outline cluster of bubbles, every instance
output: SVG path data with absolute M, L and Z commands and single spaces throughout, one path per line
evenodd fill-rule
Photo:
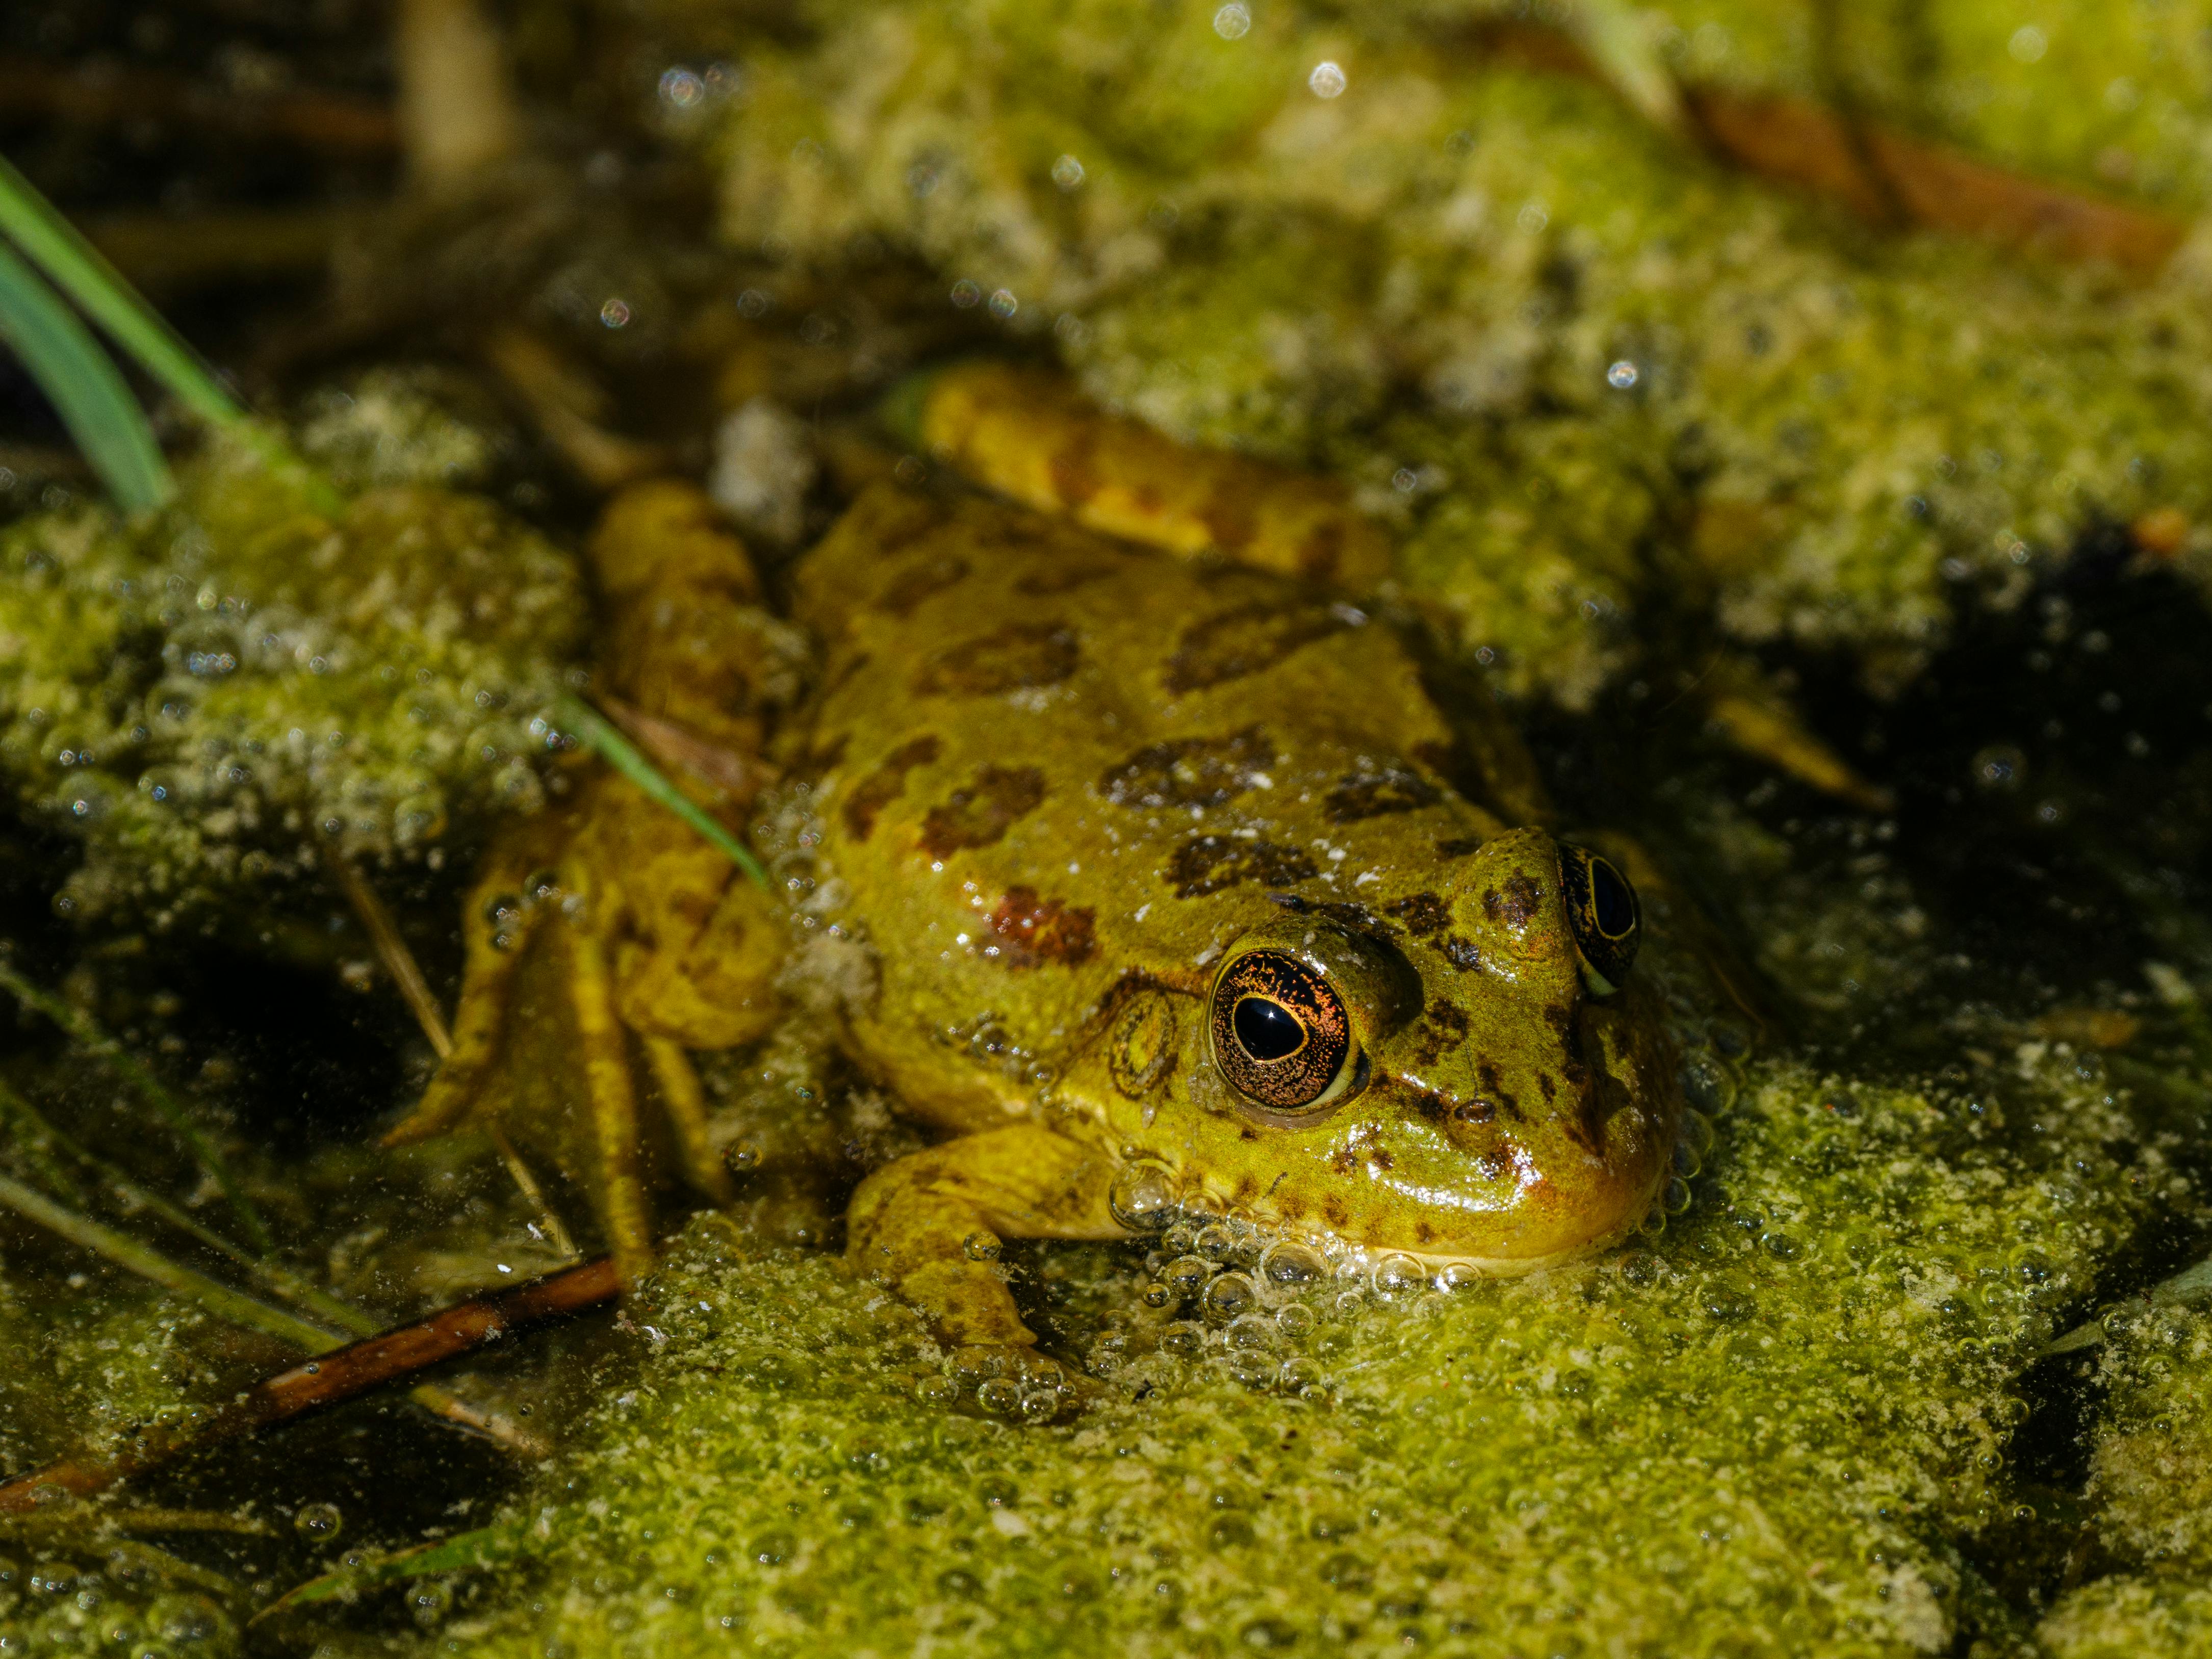
M 1133 1308 L 1111 1307 L 1099 1317 L 1083 1360 L 1089 1374 L 1139 1399 L 1207 1370 L 1253 1389 L 1307 1400 L 1326 1400 L 1332 1393 L 1329 1366 L 1353 1345 L 1352 1322 L 1374 1309 L 1403 1308 L 1469 1290 L 1487 1276 L 1468 1262 L 1426 1261 L 1403 1251 L 1365 1249 L 1323 1232 L 1284 1229 L 1207 1208 L 1163 1161 L 1139 1159 L 1120 1172 L 1109 1194 L 1115 1218 L 1146 1242 L 1143 1285 Z M 1739 1086 L 1729 1054 L 1741 1050 L 1732 1032 L 1699 1028 L 1686 1043 L 1681 1080 L 1686 1100 L 1668 1176 L 1636 1233 L 1649 1239 L 1692 1206 L 1691 1186 L 1715 1139 L 1711 1114 L 1726 1109 Z M 1048 1358 L 992 1356 L 970 1382 L 975 1405 L 989 1415 L 1035 1421 L 1052 1420 L 1068 1405 L 1078 1386 Z M 957 1375 L 928 1380 L 923 1390 L 932 1400 L 949 1403 L 967 1392 Z M 965 1241 L 970 1260 L 998 1261 L 1002 1247 L 996 1236 L 980 1231 Z

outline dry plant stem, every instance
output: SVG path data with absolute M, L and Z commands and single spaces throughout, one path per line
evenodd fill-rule
M 65 126 L 134 125 L 151 121 L 246 138 L 276 140 L 332 154 L 374 155 L 390 153 L 398 146 L 400 131 L 391 110 L 380 101 L 325 91 L 290 92 L 254 96 L 159 70 L 124 67 L 112 56 L 76 65 L 37 60 L 12 52 L 0 64 L 0 113 L 44 119 Z
M 333 848 L 326 854 L 327 866 L 349 899 L 384 965 L 422 1030 L 434 1054 L 442 1061 L 451 1056 L 453 1045 L 443 1014 L 418 965 L 386 908 L 350 860 Z
M 516 1186 L 528 1203 L 536 1210 L 548 1242 L 562 1256 L 574 1260 L 579 1255 L 572 1237 L 528 1165 L 503 1130 L 495 1123 L 489 1127 L 489 1134 Z
M 324 275 L 337 249 L 371 220 L 368 209 L 312 209 L 204 212 L 185 217 L 158 212 L 106 215 L 85 222 L 84 231 L 95 247 L 140 290 L 160 295 L 242 281 L 314 278 Z
M 0 1486 L 0 1515 L 21 1513 L 44 1503 L 46 1491 L 85 1497 L 106 1490 L 121 1480 L 185 1452 L 288 1420 L 313 1408 L 348 1400 L 473 1350 L 535 1322 L 586 1310 L 616 1298 L 622 1288 L 611 1260 L 601 1258 L 545 1279 L 461 1303 L 429 1317 L 289 1367 L 185 1424 L 145 1430 L 128 1449 L 112 1459 L 59 1462 Z
M 459 191 L 491 168 L 514 157 L 523 147 L 522 123 L 512 89 L 497 30 L 476 0 L 399 0 L 394 45 L 399 82 L 399 127 L 412 181 L 417 188 L 433 194 Z
M 269 1305 L 170 1260 L 136 1239 L 74 1212 L 28 1187 L 0 1176 L 0 1204 L 228 1323 L 254 1331 L 313 1355 L 342 1347 L 346 1337 Z M 430 1413 L 529 1456 L 543 1455 L 543 1444 L 499 1414 L 485 1411 L 441 1389 L 422 1384 L 410 1395 Z M 318 1291 L 313 1293 L 319 1308 L 346 1333 L 360 1337 L 377 1328 L 371 1318 Z M 235 1257 L 240 1253 L 217 1236 L 208 1234 L 211 1245 Z
M 605 398 L 602 389 L 539 337 L 520 328 L 507 328 L 492 334 L 481 348 L 488 363 L 518 398 L 539 430 L 580 477 L 598 489 L 611 491 L 625 483 L 672 471 L 671 459 L 660 447 L 632 440 L 606 430 L 599 422 L 604 416 Z

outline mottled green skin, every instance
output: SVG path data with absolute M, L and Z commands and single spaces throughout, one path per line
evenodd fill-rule
M 864 497 L 799 569 L 797 609 L 825 647 L 810 742 L 823 774 L 818 860 L 837 897 L 823 909 L 871 941 L 878 983 L 848 1015 L 854 1050 L 900 1105 L 957 1134 L 1039 1121 L 1117 1164 L 1151 1159 L 1174 1171 L 1188 1202 L 1360 1244 L 1521 1271 L 1618 1236 L 1644 1216 L 1666 1175 L 1681 1102 L 1656 992 L 1632 971 L 1615 994 L 1591 995 L 1562 897 L 1557 843 L 1467 799 L 1492 787 L 1426 693 L 1410 653 L 1392 630 L 1275 577 L 1139 553 L 1024 511 L 970 498 L 950 502 L 888 487 Z M 1215 976 L 1243 952 L 1265 944 L 1319 967 L 1347 1006 L 1367 1082 L 1312 1111 L 1272 1112 L 1234 1091 L 1214 1062 L 1208 1018 Z
M 178 504 L 131 524 L 91 506 L 46 513 L 0 534 L 0 750 L 8 784 L 36 816 L 85 840 L 88 860 L 60 897 L 64 908 L 82 915 L 124 905 L 157 927 L 207 919 L 222 897 L 304 874 L 317 878 L 324 848 L 380 860 L 433 854 L 467 820 L 538 803 L 547 708 L 582 632 L 580 594 L 574 563 L 486 501 L 423 483 L 385 486 L 352 498 L 335 522 L 318 513 L 293 484 L 221 446 L 183 469 Z M 356 431 L 388 476 L 403 458 Z
M 1464 1656 L 1902 1656 L 1948 1651 L 1976 1583 L 1951 1542 L 2002 1507 L 2004 1446 L 2026 1410 L 2007 1390 L 2144 1204 L 2108 1152 L 2127 1120 L 2067 1059 L 2052 1057 L 1996 1085 L 2012 1103 L 1996 1112 L 1908 1090 L 1845 1089 L 1793 1066 L 1761 1066 L 1723 1127 L 1695 1208 L 1644 1251 L 1399 1306 L 1369 1304 L 1284 1343 L 1322 1384 L 1309 1399 L 1230 1382 L 1215 1346 L 1193 1364 L 1156 1351 L 1162 1328 L 1105 1254 L 1061 1245 L 1036 1259 L 1033 1293 L 1113 1389 L 1078 1422 L 1018 1430 L 916 1403 L 937 1363 L 921 1322 L 814 1257 L 765 1255 L 714 1220 L 697 1223 L 632 1314 L 641 1370 L 613 1376 L 581 1452 L 517 1507 L 526 1561 L 482 1583 L 483 1600 L 436 1636 L 496 1659 L 537 1654 L 556 1636 L 576 1655 L 867 1652 L 1231 1654 L 1291 1638 L 1298 1652 L 1402 1653 L 1408 1629 L 1432 1651 Z
M 1257 7 L 1242 39 L 1222 40 L 1204 0 L 1162 7 L 1106 0 L 1043 9 L 982 0 L 823 9 L 817 43 L 749 57 L 748 97 L 714 127 L 732 236 L 833 263 L 858 232 L 915 250 L 942 275 L 1013 296 L 1011 332 L 1048 337 L 1096 396 L 1184 440 L 1245 447 L 1332 469 L 1410 532 L 1401 579 L 1472 650 L 1488 650 L 1511 685 L 1580 705 L 1639 661 L 1623 623 L 1656 612 L 1701 615 L 1735 639 L 1848 649 L 1877 688 L 1906 678 L 1948 630 L 1955 578 L 2022 586 L 2099 514 L 2125 522 L 2165 506 L 2212 526 L 2212 398 L 2194 366 L 2212 356 L 2200 249 L 2138 289 L 1954 238 L 1881 235 L 1724 168 L 1655 132 L 1599 86 L 1503 67 L 1432 31 L 1484 9 L 1370 7 L 1311 25 L 1289 8 Z M 1528 492 L 1558 453 L 1578 457 L 1576 489 Z M 1318 60 L 1340 62 L 1347 88 L 1325 102 L 1304 86 Z M 1073 190 L 1051 175 L 1063 154 L 1085 168 Z M 1614 363 L 1636 366 L 1632 387 L 1608 381 Z M 1404 494 L 1393 476 L 1435 469 Z

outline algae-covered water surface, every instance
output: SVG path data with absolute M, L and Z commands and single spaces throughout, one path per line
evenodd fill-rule
M 2211 7 L 1716 4 L 647 0 L 105 7 L 27 0 L 0 18 L 0 1656 L 759 1655 L 2180 1656 L 2212 1650 L 2212 384 Z M 132 483 L 58 372 L 34 265 L 89 317 L 149 421 Z M 190 345 L 173 374 L 40 240 L 41 194 Z

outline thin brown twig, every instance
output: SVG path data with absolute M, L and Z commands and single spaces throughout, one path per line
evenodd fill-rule
M 99 62 L 68 65 L 11 54 L 0 66 L 0 113 L 37 115 L 66 125 L 106 126 L 154 120 L 251 139 L 279 139 L 313 149 L 341 154 L 388 155 L 398 148 L 398 120 L 384 101 L 325 90 L 252 94 L 222 89 L 167 71 Z
M 327 853 L 327 865 L 354 908 L 385 967 L 422 1028 L 434 1052 L 441 1061 L 452 1056 L 453 1044 L 443 1013 L 416 961 L 385 905 L 349 857 L 333 847 Z
M 0 1485 L 0 1515 L 26 1513 L 60 1495 L 90 1496 L 180 1454 L 282 1423 L 313 1409 L 347 1401 L 484 1346 L 531 1324 L 586 1310 L 617 1297 L 622 1286 L 610 1258 L 599 1258 L 554 1275 L 456 1304 L 423 1319 L 292 1365 L 190 1421 L 143 1430 L 122 1450 L 109 1457 L 60 1461 Z

